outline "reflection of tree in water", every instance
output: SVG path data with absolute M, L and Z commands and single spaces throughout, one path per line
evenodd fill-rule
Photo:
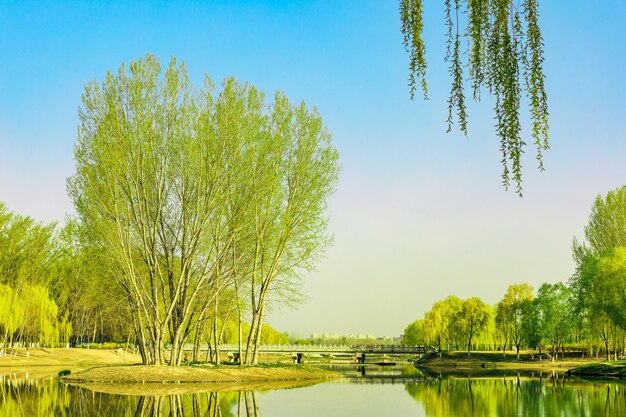
M 208 392 L 204 393 L 150 397 L 151 396 L 140 397 L 133 416 L 138 417 L 194 417 L 198 416 L 215 417 L 235 417 L 231 410 L 238 397 L 238 393 L 226 393 Z
M 35 417 L 64 416 L 68 415 L 67 410 L 70 403 L 70 394 L 66 386 L 62 386 L 53 380 L 13 380 L 5 375 L 2 376 L 0 404 L 0 417 L 34 416 Z
M 162 396 L 158 397 L 139 397 L 139 401 L 136 407 L 136 411 L 132 416 L 137 417 L 245 417 L 260 417 L 257 393 L 250 391 L 244 392 L 232 392 L 228 393 L 210 392 L 195 394 Z
M 255 392 L 230 392 L 226 393 L 212 392 L 177 395 L 155 396 L 131 396 L 100 393 L 65 385 L 54 380 L 43 381 L 17 381 L 5 379 L 1 385 L 0 408 L 0 417 L 13 417 L 26 416 L 31 417 L 68 416 L 85 417 L 89 416 L 114 417 L 120 416 L 131 417 L 260 417 L 258 399 Z
M 580 417 L 614 417 L 626 415 L 626 385 L 618 383 L 593 383 L 568 380 L 557 376 L 543 379 L 515 378 L 483 379 L 437 379 L 419 383 L 406 384 L 405 389 L 410 395 L 425 407 L 427 415 L 433 417 L 480 416 L 507 417 L 511 416 Z

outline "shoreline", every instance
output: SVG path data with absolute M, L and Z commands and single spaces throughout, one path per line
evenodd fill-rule
M 583 358 L 570 356 L 553 361 L 547 359 L 539 360 L 526 353 L 520 355 L 519 361 L 514 353 L 504 355 L 500 352 L 472 352 L 469 358 L 466 353 L 460 352 L 446 353 L 441 357 L 432 357 L 425 360 L 416 362 L 415 366 L 426 373 L 444 375 L 502 375 L 517 373 L 532 374 L 537 373 L 541 374 L 554 373 L 564 374 L 579 367 L 602 363 L 602 358 Z
M 569 370 L 565 373 L 572 376 L 590 378 L 611 378 L 626 379 L 626 359 L 613 362 L 603 362 L 586 364 Z
M 339 378 L 340 374 L 312 366 L 306 365 L 263 366 L 245 367 L 223 365 L 218 367 L 149 365 L 135 365 L 129 366 L 124 365 L 120 366 L 106 366 L 90 368 L 79 372 L 59 377 L 61 381 L 69 383 L 122 384 L 171 384 L 194 383 L 265 383 L 269 382 L 327 380 Z

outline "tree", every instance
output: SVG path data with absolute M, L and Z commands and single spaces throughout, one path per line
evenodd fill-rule
M 598 195 L 593 202 L 588 222 L 584 229 L 585 239 L 582 243 L 575 239 L 571 248 L 576 265 L 576 270 L 568 284 L 573 298 L 573 312 L 576 316 L 580 334 L 584 332 L 599 337 L 604 344 L 608 354 L 608 348 L 614 325 L 620 326 L 619 322 L 619 302 L 615 302 L 615 295 L 620 293 L 619 284 L 620 252 L 618 248 L 626 246 L 626 186 L 608 192 L 606 196 Z
M 519 359 L 519 350 L 524 336 L 523 325 L 524 313 L 523 315 L 524 304 L 533 300 L 533 288 L 527 284 L 510 285 L 505 295 L 496 308 L 496 315 L 499 319 L 498 322 L 503 332 L 507 335 L 506 339 L 511 341 L 516 346 L 517 359 Z
M 552 360 L 554 361 L 559 349 L 569 335 L 572 327 L 570 296 L 568 288 L 562 283 L 551 284 L 545 283 L 538 289 L 536 301 L 538 316 L 539 326 L 542 338 L 550 342 L 552 354 Z
M 450 342 L 451 336 L 452 321 L 462 301 L 456 296 L 449 296 L 443 301 L 436 302 L 432 307 L 425 315 L 423 329 L 424 327 L 424 336 L 428 343 L 432 343 L 436 344 L 441 357 L 443 343 Z
M 10 213 L 4 204 L 0 202 L 0 266 L 0 299 L 3 306 L 0 311 L 1 352 L 6 353 L 6 348 L 15 342 L 38 343 L 53 346 L 57 344 L 60 336 L 67 337 L 71 329 L 63 320 L 59 320 L 58 306 L 50 296 L 48 288 L 54 277 L 53 265 L 57 250 L 54 237 L 54 224 L 46 225 L 34 222 L 31 218 Z
M 408 325 L 403 334 L 402 340 L 402 344 L 410 346 L 423 345 L 425 340 L 425 330 L 424 332 L 425 319 L 420 319 Z
M 579 266 L 587 255 L 593 255 L 599 256 L 616 247 L 626 246 L 626 185 L 622 187 L 609 191 L 604 199 L 601 195 L 597 196 L 592 206 L 588 222 L 584 229 L 585 240 L 582 244 L 575 238 L 572 246 L 573 256 Z
M 327 225 L 326 206 L 328 198 L 333 192 L 339 174 L 338 154 L 331 142 L 331 137 L 317 111 L 309 111 L 303 102 L 298 106 L 292 106 L 283 94 L 277 94 L 270 115 L 270 135 L 264 142 L 260 143 L 251 185 L 253 192 L 249 213 L 251 219 L 253 242 L 253 260 L 251 268 L 251 287 L 250 304 L 252 315 L 251 334 L 246 347 L 246 358 L 256 364 L 259 341 L 268 298 L 272 293 L 281 300 L 296 294 L 293 284 L 299 270 L 312 270 L 315 261 L 331 242 L 326 233 Z
M 539 349 L 540 359 L 541 359 L 542 350 L 544 341 L 544 337 L 541 326 L 539 308 L 537 297 L 532 301 L 523 303 L 521 308 L 522 312 L 522 330 L 523 338 L 531 349 Z
M 508 0 L 444 0 L 446 14 L 447 40 L 446 60 L 450 62 L 449 71 L 453 80 L 448 101 L 448 132 L 453 126 L 455 112 L 460 131 L 467 135 L 468 129 L 465 93 L 465 79 L 469 80 L 474 101 L 481 101 L 481 90 L 486 88 L 495 99 L 494 109 L 497 133 L 500 138 L 503 169 L 502 179 L 505 189 L 514 181 L 517 193 L 521 195 L 522 172 L 521 159 L 526 144 L 521 135 L 520 109 L 522 90 L 527 93 L 532 125 L 531 136 L 535 146 L 539 169 L 543 170 L 542 153 L 548 149 L 548 104 L 544 85 L 543 60 L 543 40 L 539 23 L 538 0 L 523 0 L 519 3 Z M 403 41 L 410 58 L 409 73 L 410 96 L 413 98 L 419 82 L 424 98 L 429 97 L 426 79 L 426 46 L 422 36 L 423 28 L 424 0 L 400 0 L 399 4 Z M 462 45 L 466 38 L 468 43 L 466 51 Z M 467 61 L 463 62 L 463 55 L 467 56 Z
M 111 285 L 110 261 L 102 252 L 90 235 L 89 231 L 75 219 L 69 218 L 57 234 L 57 246 L 53 269 L 55 279 L 51 281 L 49 286 L 50 292 L 59 307 L 59 312 L 72 328 L 71 344 L 90 342 L 129 341 L 132 332 L 132 323 L 128 318 L 130 314 L 126 305 L 122 288 L 116 285 Z
M 203 89 L 192 88 L 184 66 L 172 60 L 162 76 L 160 62 L 150 54 L 113 74 L 109 73 L 101 85 L 94 81 L 86 87 L 81 108 L 78 141 L 75 149 L 76 175 L 69 180 L 70 193 L 83 224 L 89 229 L 111 263 L 114 278 L 125 292 L 144 363 L 165 364 L 164 343 L 171 342 L 170 365 L 178 365 L 183 360 L 182 344 L 200 329 L 212 317 L 214 346 L 218 345 L 218 313 L 225 293 L 240 297 L 243 287 L 250 288 L 252 321 L 246 359 L 256 354 L 269 295 L 294 282 L 299 271 L 310 268 L 328 243 L 326 203 L 338 179 L 338 155 L 317 111 L 309 111 L 304 103 L 294 106 L 279 92 L 270 106 L 261 91 L 230 79 L 224 82 L 223 90 L 215 97 L 212 81 L 206 76 Z M 233 284 L 237 291 L 225 291 Z M 241 308 L 240 300 L 233 304 Z
M 608 254 L 598 261 L 598 272 L 594 289 L 594 299 L 597 304 L 599 309 L 606 314 L 610 320 L 622 329 L 626 330 L 626 247 L 620 247 L 614 249 Z
M 478 334 L 487 326 L 492 310 L 490 306 L 484 303 L 477 297 L 472 297 L 462 302 L 461 307 L 455 318 L 457 328 L 464 339 L 467 347 L 467 354 L 469 358 L 472 347 L 472 342 L 475 336 Z

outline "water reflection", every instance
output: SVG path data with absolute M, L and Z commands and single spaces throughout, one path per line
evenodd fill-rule
M 260 417 L 257 395 L 255 392 L 209 392 L 192 394 L 157 396 L 134 396 L 105 394 L 63 384 L 53 379 L 41 380 L 19 380 L 4 378 L 2 385 L 0 401 L 0 417 L 33 416 L 39 417 L 60 416 L 74 416 L 81 417 L 92 416 L 111 417 L 115 416 L 136 417 L 189 417 L 193 416 L 220 417 Z
M 596 383 L 569 379 L 556 375 L 546 379 L 517 377 L 513 378 L 500 378 L 432 379 L 419 383 L 407 384 L 405 388 L 408 394 L 424 406 L 426 415 L 430 417 L 482 416 L 505 417 L 511 416 L 582 417 L 595 417 L 600 416 L 613 417 L 626 415 L 626 386 L 616 382 Z
M 260 410 L 271 417 L 286 415 L 314 416 L 338 412 L 342 416 L 354 417 L 364 415 L 410 415 L 416 417 L 462 417 L 484 416 L 499 417 L 522 416 L 559 417 L 609 417 L 626 416 L 626 385 L 619 382 L 591 382 L 554 376 L 547 378 L 515 377 L 483 378 L 429 378 L 412 367 L 378 368 L 347 367 L 341 370 L 347 377 L 342 380 L 309 387 L 286 390 L 223 392 L 208 392 L 176 394 L 160 385 L 149 396 L 117 395 L 62 384 L 53 378 L 31 379 L 9 375 L 2 378 L 0 402 L 0 417 L 34 416 L 38 417 L 59 416 L 85 416 L 180 417 L 260 417 Z M 157 392 L 168 392 L 162 396 Z
M 349 383 L 380 384 L 404 384 L 422 381 L 427 377 L 418 369 L 411 365 L 382 367 L 384 366 L 360 365 L 345 365 L 333 365 L 323 367 L 332 371 L 341 373 Z

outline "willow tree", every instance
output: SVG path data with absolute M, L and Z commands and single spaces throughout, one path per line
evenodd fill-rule
M 466 101 L 466 79 L 474 101 L 480 101 L 482 91 L 486 89 L 494 98 L 495 128 L 500 140 L 503 170 L 502 179 L 504 187 L 508 189 L 512 180 L 519 196 L 522 190 L 522 169 L 521 160 L 526 144 L 522 136 L 522 125 L 520 113 L 523 91 L 528 96 L 531 124 L 531 137 L 536 149 L 536 157 L 539 169 L 543 170 L 543 152 L 548 149 L 548 104 L 544 85 L 543 60 L 543 42 L 539 21 L 538 0 L 443 0 L 445 8 L 445 23 L 447 30 L 447 47 L 446 56 L 452 81 L 448 102 L 448 132 L 452 129 L 455 119 L 461 132 L 468 134 L 468 119 Z M 401 29 L 404 39 L 404 45 L 410 57 L 409 80 L 410 95 L 412 100 L 419 85 L 424 97 L 428 99 L 426 47 L 423 37 L 424 0 L 400 0 Z
M 477 297 L 473 297 L 463 301 L 459 310 L 454 318 L 455 323 L 455 327 L 458 332 L 460 337 L 466 342 L 467 350 L 467 356 L 469 357 L 476 336 L 482 332 L 488 325 L 490 317 L 493 313 L 492 308 Z
M 519 359 L 519 353 L 524 334 L 523 329 L 524 313 L 526 303 L 530 303 L 534 298 L 534 291 L 532 287 L 525 283 L 514 285 L 509 286 L 506 293 L 503 298 L 496 306 L 496 322 L 500 330 L 505 336 L 505 340 L 510 340 L 516 348 L 517 359 Z M 506 343 L 503 351 L 506 351 Z

